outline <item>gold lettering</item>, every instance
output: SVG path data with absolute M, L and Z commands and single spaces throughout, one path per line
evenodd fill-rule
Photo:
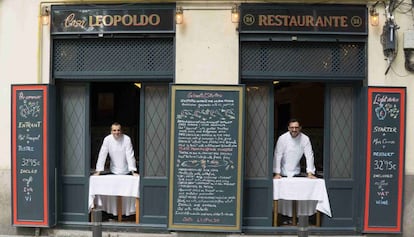
M 71 25 L 71 21 L 72 23 L 75 15 L 76 14 L 72 13 L 71 14 L 67 16 L 64 22 L 65 22 L 65 27 L 70 27 Z
M 266 21 L 267 21 L 267 17 L 264 15 L 259 15 L 259 20 L 258 25 L 261 26 L 266 26 L 268 25 Z
M 93 27 L 96 26 L 102 26 L 102 15 L 97 15 L 95 16 L 89 16 L 89 26 Z
M 303 16 L 299 16 L 297 22 L 297 26 L 301 26 L 302 27 L 306 25 L 305 17 Z
M 277 17 L 281 18 L 282 22 L 283 27 L 284 26 L 288 26 L 289 17 L 291 16 L 284 15 L 280 15 Z
M 117 24 L 121 22 L 122 24 L 122 19 L 121 15 L 114 15 L 114 26 L 115 26 L 119 25 Z
M 149 17 L 151 24 L 152 25 L 157 26 L 155 25 L 159 25 L 161 20 L 159 15 L 155 14 L 150 15 Z
M 94 26 L 93 21 L 93 16 L 89 16 L 89 26 Z
M 102 19 L 103 25 L 106 26 L 113 26 L 113 17 L 110 15 L 104 15 Z
M 334 26 L 337 27 L 337 22 L 335 18 L 336 17 L 332 17 L 326 16 L 324 18 L 324 27 L 330 27 Z
M 280 15 L 276 15 L 275 18 L 275 22 L 276 26 L 282 26 L 283 23 L 281 19 L 280 20 Z
M 103 24 L 102 25 L 102 20 L 103 16 L 102 15 L 98 15 L 94 17 L 96 18 L 96 26 L 102 26 Z
M 268 20 L 267 21 L 269 26 L 276 26 L 275 19 L 276 19 L 274 15 L 268 15 L 267 18 Z
M 75 15 L 76 14 L 72 13 L 68 15 L 64 21 L 64 24 L 65 28 L 70 27 L 79 27 L 84 28 L 86 24 L 87 23 L 83 20 L 77 20 L 75 19 Z
M 125 26 L 130 26 L 134 23 L 133 22 L 131 15 L 124 15 L 122 18 L 122 24 Z
M 341 16 L 340 19 L 340 23 L 341 21 L 340 26 L 343 27 L 348 27 L 347 20 L 348 17 L 346 16 Z
M 150 15 L 114 15 L 103 15 L 89 16 L 89 26 L 94 27 L 99 26 L 97 27 L 108 26 L 116 26 L 120 25 L 127 26 L 144 26 L 151 25 L 155 26 L 160 24 L 161 20 L 159 15 L 157 14 L 152 14 Z
M 137 15 L 134 15 L 134 26 L 143 26 L 148 25 L 148 17 L 145 15 L 141 15 L 140 14 L 139 19 Z
M 307 21 L 306 26 L 313 26 L 311 27 L 315 26 L 313 21 L 313 17 L 308 15 L 309 16 L 305 16 L 306 20 L 305 19 L 306 23 Z
M 297 26 L 298 24 L 296 20 L 296 17 L 292 17 L 290 21 L 289 26 Z
M 315 24 L 315 26 L 319 26 L 324 27 L 324 22 L 322 18 L 323 17 L 317 17 Z
M 315 17 L 311 15 L 299 15 L 295 16 L 285 15 L 258 15 L 258 26 L 274 26 L 297 27 L 340 27 L 344 28 L 348 27 L 347 20 L 347 16 L 319 16 Z M 140 18 L 140 24 L 153 24 L 151 25 L 159 24 L 159 16 L 157 15 L 158 18 L 151 18 L 154 16 L 150 14 L 149 18 Z M 137 24 L 137 22 L 134 23 Z

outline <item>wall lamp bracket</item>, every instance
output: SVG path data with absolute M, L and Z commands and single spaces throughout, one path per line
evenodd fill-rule
M 179 7 L 176 8 L 176 14 L 175 16 L 176 24 L 182 24 L 183 22 L 183 8 L 179 6 Z
M 41 7 L 41 14 L 40 14 L 41 16 L 42 24 L 45 25 L 49 24 L 50 10 L 50 6 L 45 5 Z
M 236 4 L 234 4 L 231 10 L 231 21 L 234 23 L 239 23 L 240 19 L 240 15 L 239 6 Z
M 372 6 L 369 11 L 370 13 L 370 17 L 371 25 L 374 26 L 378 26 L 379 24 L 379 14 L 376 10 L 375 6 Z

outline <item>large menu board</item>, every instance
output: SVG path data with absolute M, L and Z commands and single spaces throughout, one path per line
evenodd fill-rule
M 44 85 L 12 85 L 12 126 L 11 130 L 12 142 L 11 152 L 12 174 L 12 224 L 18 226 L 41 226 L 46 227 L 50 226 L 53 222 L 50 217 L 50 192 L 54 190 L 54 185 L 49 186 L 49 172 L 48 168 L 50 164 L 48 151 L 48 86 Z
M 406 88 L 399 88 L 371 87 L 368 90 L 368 105 L 367 150 L 366 185 L 365 200 L 364 232 L 397 233 L 401 232 L 402 216 L 402 199 L 404 163 L 405 139 L 405 106 Z
M 179 230 L 226 231 L 236 232 L 241 230 L 242 179 L 243 157 L 243 144 L 244 86 L 206 86 L 184 85 L 171 85 L 171 99 L 170 170 L 169 213 L 169 228 Z

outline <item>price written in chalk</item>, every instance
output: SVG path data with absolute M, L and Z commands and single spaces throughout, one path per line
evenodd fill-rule
M 380 171 L 386 170 L 390 171 L 393 170 L 397 170 L 397 164 L 392 161 L 388 160 L 374 160 L 374 162 L 373 166 L 374 170 L 382 170 Z
M 24 158 L 23 157 L 21 166 L 26 167 L 34 167 L 39 166 L 41 165 L 39 160 L 30 158 Z

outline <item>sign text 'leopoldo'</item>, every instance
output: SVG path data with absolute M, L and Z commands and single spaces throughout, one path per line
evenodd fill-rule
M 129 33 L 134 32 L 151 32 L 155 31 L 159 32 L 172 31 L 174 30 L 173 9 L 165 8 L 145 8 L 141 9 L 127 9 L 123 10 L 117 9 L 85 9 L 81 10 L 67 9 L 52 11 L 52 34 L 73 33 L 121 33 L 125 32 Z

